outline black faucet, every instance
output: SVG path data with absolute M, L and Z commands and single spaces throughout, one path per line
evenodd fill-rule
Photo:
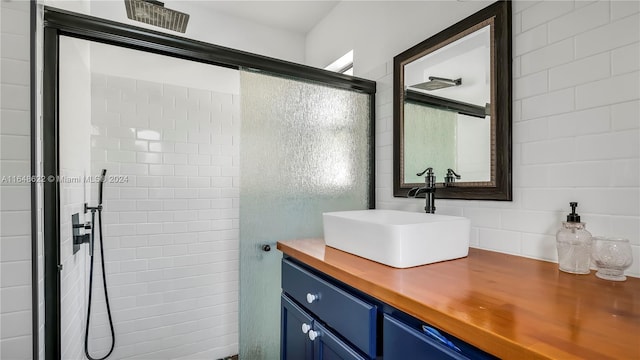
M 434 174 L 431 166 L 422 172 L 415 175 L 421 176 L 426 173 L 425 178 L 425 187 L 420 187 L 412 188 L 408 193 L 407 197 L 418 197 L 419 194 L 425 193 L 426 204 L 425 209 L 425 213 L 435 213 L 436 208 L 435 205 L 435 190 L 436 192 L 435 181 L 436 178 Z
M 457 180 L 461 179 L 461 176 L 454 171 L 453 169 L 449 168 L 445 177 L 444 187 L 449 187 L 454 186 L 455 180 Z

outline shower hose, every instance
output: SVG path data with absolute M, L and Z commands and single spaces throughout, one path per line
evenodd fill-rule
M 110 356 L 114 349 L 115 345 L 115 334 L 113 322 L 111 314 L 106 278 L 104 254 L 104 248 L 102 226 L 102 219 L 101 215 L 102 211 L 102 205 L 97 207 L 99 226 L 100 249 L 103 283 L 106 306 L 112 340 L 109 352 L 103 357 L 99 358 L 95 358 L 90 355 L 88 350 L 89 334 L 92 301 L 94 258 L 93 254 L 94 254 L 93 248 L 95 241 L 91 241 L 90 258 L 90 264 L 89 287 L 88 302 L 86 323 L 84 345 L 85 355 L 90 360 L 103 360 Z M 95 210 L 92 209 L 92 224 L 94 224 L 91 229 L 91 238 L 94 239 L 95 219 Z

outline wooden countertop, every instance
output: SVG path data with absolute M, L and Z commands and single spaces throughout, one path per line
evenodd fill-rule
M 640 278 L 629 278 L 624 282 L 605 281 L 592 275 L 573 275 L 559 271 L 557 264 L 471 248 L 466 258 L 405 269 L 396 269 L 326 246 L 323 239 L 305 239 L 278 242 L 278 249 L 302 262 L 421 320 L 431 324 L 488 352 L 505 359 L 640 359 Z

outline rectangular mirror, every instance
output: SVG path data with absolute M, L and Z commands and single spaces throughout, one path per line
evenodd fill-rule
M 439 198 L 499 200 L 511 200 L 511 4 L 507 1 L 499 1 L 396 56 L 394 60 L 394 196 L 406 196 L 409 189 L 424 185 L 424 177 L 416 175 L 431 166 L 436 176 Z M 445 176 L 453 172 L 461 177 L 453 181 L 445 181 Z

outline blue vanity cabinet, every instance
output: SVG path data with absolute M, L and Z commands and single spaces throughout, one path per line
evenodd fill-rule
M 374 359 L 377 355 L 377 330 L 378 308 L 374 305 L 345 290 L 335 283 L 331 282 L 301 266 L 287 259 L 282 260 L 282 314 L 281 359 Z M 313 358 L 306 352 L 303 357 L 296 357 L 292 354 L 302 352 L 303 345 L 298 344 L 300 333 L 306 334 L 308 342 L 313 343 Z M 312 319 L 311 327 L 302 328 L 304 321 L 308 321 Z
M 496 358 L 461 340 L 439 331 L 415 318 L 373 298 L 360 290 L 352 288 L 324 274 L 297 262 L 290 257 L 282 260 L 282 300 L 281 359 L 301 360 L 305 359 L 340 359 L 344 360 L 369 359 L 399 360 L 414 359 L 457 360 L 492 360 Z

